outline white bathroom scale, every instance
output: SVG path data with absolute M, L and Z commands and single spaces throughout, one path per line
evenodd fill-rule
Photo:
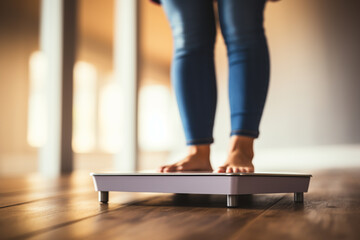
M 238 207 L 238 198 L 240 195 L 253 194 L 276 193 L 294 193 L 294 202 L 303 202 L 304 192 L 308 191 L 311 176 L 310 174 L 288 173 L 223 173 L 201 172 L 187 172 L 165 173 L 142 173 L 91 173 L 94 182 L 95 190 L 99 192 L 99 201 L 102 203 L 107 203 L 109 199 L 109 191 L 132 192 L 149 192 L 164 193 L 187 194 L 212 194 L 227 195 L 227 207 Z

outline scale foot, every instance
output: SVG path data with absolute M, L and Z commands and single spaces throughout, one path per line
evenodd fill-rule
M 109 197 L 109 192 L 107 191 L 100 191 L 98 192 L 99 196 L 99 202 L 104 203 L 108 203 Z
M 304 199 L 304 193 L 302 192 L 295 192 L 294 195 L 294 202 L 297 203 L 303 203 Z
M 239 196 L 237 195 L 227 195 L 227 207 L 229 208 L 238 207 L 239 201 Z

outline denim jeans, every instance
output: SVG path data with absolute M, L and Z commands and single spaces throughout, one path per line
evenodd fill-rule
M 174 51 L 171 70 L 171 81 L 174 88 L 187 143 L 187 145 L 208 144 L 213 142 L 213 129 L 217 98 L 217 92 L 214 61 L 214 47 L 216 35 L 216 23 L 213 4 L 213 0 L 161 0 L 162 5 L 171 26 L 174 43 Z M 269 57 L 266 38 L 263 27 L 263 12 L 266 0 L 217 0 L 220 28 L 226 44 L 229 69 L 229 97 L 231 117 L 231 135 L 242 135 L 257 138 L 259 134 L 259 126 L 267 94 L 269 81 Z

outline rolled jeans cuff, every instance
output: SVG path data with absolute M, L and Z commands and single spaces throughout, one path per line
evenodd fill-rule
M 197 139 L 187 140 L 186 143 L 187 146 L 194 145 L 210 144 L 214 142 L 214 140 L 211 136 L 211 138 L 205 138 Z
M 233 135 L 241 136 L 245 136 L 249 137 L 258 138 L 259 136 L 259 131 L 245 130 L 232 130 L 230 134 L 230 136 L 235 136 Z

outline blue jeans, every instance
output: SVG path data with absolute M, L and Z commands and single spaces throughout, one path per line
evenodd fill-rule
M 213 129 L 217 98 L 217 93 L 214 60 L 214 47 L 216 35 L 216 24 L 212 0 L 162 0 L 162 5 L 171 26 L 174 43 L 174 52 L 171 70 L 171 80 L 174 88 L 187 143 L 187 145 L 209 144 L 213 142 Z M 257 138 L 259 134 L 259 126 L 267 94 L 269 81 L 269 57 L 266 38 L 263 27 L 263 12 L 266 0 L 217 0 L 219 20 L 222 34 L 226 43 L 229 68 L 229 97 L 231 116 L 231 135 L 242 135 Z

